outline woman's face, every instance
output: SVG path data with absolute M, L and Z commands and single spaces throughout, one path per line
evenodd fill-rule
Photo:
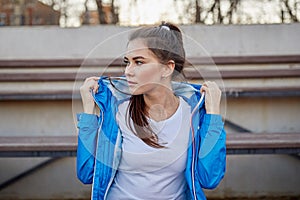
M 124 57 L 124 61 L 126 64 L 125 74 L 129 87 L 131 93 L 135 95 L 142 94 L 146 94 L 154 91 L 164 85 L 162 79 L 164 72 L 165 65 L 161 64 L 156 56 L 152 53 L 141 39 L 136 39 L 128 43 L 127 52 Z

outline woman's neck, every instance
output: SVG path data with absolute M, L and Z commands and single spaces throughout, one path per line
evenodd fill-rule
M 173 91 L 167 88 L 163 90 L 165 91 L 154 92 L 150 94 L 144 94 L 144 99 L 146 106 L 146 112 L 149 118 L 150 118 L 156 121 L 161 121 L 167 119 L 173 115 L 176 111 L 179 105 L 179 98 L 174 95 Z

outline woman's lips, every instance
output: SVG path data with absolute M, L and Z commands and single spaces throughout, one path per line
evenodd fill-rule
M 131 81 L 127 81 L 128 83 L 128 85 L 134 85 L 138 83 Z

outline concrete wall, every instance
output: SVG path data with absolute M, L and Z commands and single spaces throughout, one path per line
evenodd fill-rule
M 54 27 L 20 28 L 0 28 L 0 59 L 73 59 L 90 57 L 107 58 L 115 58 L 125 49 L 127 33 L 121 35 L 108 40 L 106 39 L 120 32 L 130 30 L 129 28 L 109 26 L 99 27 L 84 27 L 76 29 L 62 29 Z M 187 51 L 189 57 L 200 56 L 204 54 L 216 56 L 275 55 L 300 55 L 299 39 L 300 31 L 300 24 L 290 24 L 292 25 L 210 26 L 182 26 L 184 32 L 203 45 L 195 50 L 195 42 L 187 38 Z M 209 197 L 227 198 L 240 197 L 279 196 L 300 196 L 300 161 L 296 158 L 284 155 L 229 155 L 227 159 L 227 170 L 225 178 L 216 190 L 206 192 Z M 76 135 L 76 125 L 74 121 L 74 114 L 82 110 L 81 101 L 68 99 L 70 100 L 52 100 L 0 101 L 0 136 L 21 135 Z M 300 132 L 299 116 L 300 110 L 299 97 L 281 97 L 271 98 L 228 98 L 223 104 L 223 114 L 228 119 L 254 132 Z M 88 199 L 90 194 L 90 186 L 85 186 L 77 180 L 75 170 L 75 158 L 62 158 L 51 163 L 28 176 L 0 191 L 0 199 Z M 38 82 L 0 82 L 0 91 L 11 91 L 16 92 L 40 90 L 46 91 L 57 90 L 72 90 L 74 82 L 70 81 L 58 81 L 46 82 L 40 81 Z M 50 158 L 0 158 L 0 183 L 5 181 L 14 176 Z M 263 78 L 261 79 L 230 79 L 224 80 L 225 86 L 263 87 L 268 86 L 280 87 L 285 86 L 299 86 L 300 82 L 299 78 Z M 266 69 L 279 69 L 300 68 L 300 63 L 284 63 L 278 64 L 271 63 L 262 65 L 258 64 L 252 65 L 243 64 L 231 66 L 221 64 L 217 67 L 230 70 L 234 68 L 245 69 L 253 68 Z M 77 68 L 51 68 L 45 67 L 36 69 L 22 68 L 11 69 L 2 67 L 0 72 L 30 70 L 47 71 L 51 70 L 58 71 L 77 70 Z M 227 132 L 233 132 L 228 127 Z M 96 72 L 97 68 L 91 69 Z M 78 82 L 77 87 L 82 82 Z
M 132 29 L 124 27 L 109 26 L 98 26 L 62 29 L 55 27 L 17 27 L 1 28 L 0 33 L 0 59 L 55 59 L 78 58 L 86 58 L 95 47 L 98 52 L 91 53 L 98 58 L 114 58 L 124 51 L 127 41 L 128 34 Z M 223 26 L 219 25 L 213 26 L 203 26 L 199 25 L 181 26 L 185 35 L 186 49 L 188 57 L 193 57 L 198 56 L 205 52 L 209 55 L 215 56 L 242 55 L 300 55 L 300 50 L 299 45 L 300 25 L 296 23 L 292 24 L 278 25 L 256 25 L 234 26 Z M 195 41 L 203 47 L 196 46 Z

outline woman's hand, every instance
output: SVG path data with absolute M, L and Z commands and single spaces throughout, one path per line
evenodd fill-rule
M 98 84 L 98 80 L 101 78 L 99 77 L 90 77 L 86 79 L 83 84 L 80 88 L 80 92 L 82 99 L 84 112 L 90 114 L 94 114 L 95 103 L 93 97 L 91 93 L 91 89 L 94 93 L 97 93 L 99 85 Z
M 200 90 L 201 94 L 203 92 L 205 92 L 205 106 L 207 114 L 220 114 L 220 107 L 221 95 L 221 91 L 218 86 L 215 82 L 207 81 L 205 81 Z

